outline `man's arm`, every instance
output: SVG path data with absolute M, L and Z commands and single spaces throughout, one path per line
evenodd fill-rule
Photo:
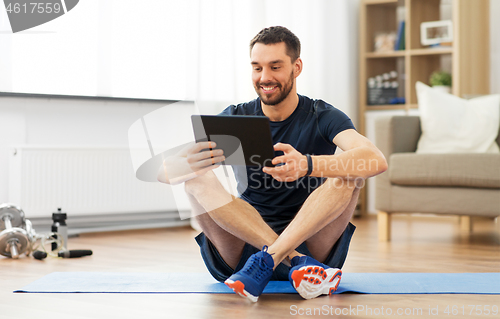
M 310 176 L 321 177 L 339 178 L 353 180 L 361 178 L 364 179 L 377 175 L 387 170 L 387 162 L 381 151 L 366 138 L 353 129 L 349 129 L 338 133 L 332 141 L 345 152 L 337 155 L 325 155 L 311 156 L 313 164 L 313 170 Z M 284 165 L 273 168 L 265 167 L 263 171 L 271 175 L 278 181 L 293 181 L 303 176 L 307 173 L 307 160 L 305 156 L 294 149 L 291 145 L 279 143 L 273 148 L 277 151 L 283 151 L 284 155 L 274 158 L 272 162 L 274 164 L 284 163 Z
M 313 164 L 313 169 L 312 176 L 323 177 L 337 177 L 345 179 L 368 178 L 379 174 L 387 170 L 387 161 L 382 153 L 373 143 L 353 129 L 349 129 L 338 133 L 332 141 L 345 152 L 337 155 L 328 155 L 312 156 Z

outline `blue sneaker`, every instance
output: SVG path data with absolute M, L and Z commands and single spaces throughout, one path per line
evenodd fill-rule
M 270 279 L 273 273 L 274 262 L 271 256 L 267 251 L 268 247 L 265 245 L 261 251 L 252 255 L 247 261 L 241 270 L 229 277 L 225 282 L 225 284 L 238 294 L 254 302 L 256 302 Z
M 289 274 L 289 280 L 298 293 L 305 299 L 311 299 L 324 294 L 329 295 L 336 291 L 341 279 L 342 271 L 337 268 L 331 268 L 317 261 L 313 258 L 308 256 L 296 256 L 291 261 L 291 268 Z

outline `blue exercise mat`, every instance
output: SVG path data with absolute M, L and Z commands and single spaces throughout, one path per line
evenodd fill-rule
M 14 292 L 35 293 L 232 293 L 232 290 L 222 283 L 218 282 L 207 273 L 145 273 L 85 272 L 54 272 Z M 347 292 L 371 294 L 500 294 L 500 273 L 344 273 L 338 289 L 336 293 L 343 293 Z M 265 289 L 263 293 L 297 293 L 288 281 L 271 281 Z

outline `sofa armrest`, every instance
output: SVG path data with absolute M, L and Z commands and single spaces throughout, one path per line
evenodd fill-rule
M 376 144 L 386 157 L 388 159 L 391 153 L 415 152 L 417 147 L 418 141 L 421 135 L 420 120 L 419 116 L 393 116 L 391 117 L 386 117 L 377 119 L 375 124 L 376 134 Z
M 417 147 L 418 140 L 421 134 L 420 123 L 419 117 L 415 116 L 394 116 L 390 117 L 381 117 L 375 120 L 375 130 L 376 134 L 375 139 L 376 146 L 380 149 L 386 158 L 390 168 L 390 155 L 394 153 L 409 152 L 415 152 Z M 376 188 L 375 205 L 376 209 L 387 212 L 392 212 L 392 194 L 388 171 L 375 177 Z

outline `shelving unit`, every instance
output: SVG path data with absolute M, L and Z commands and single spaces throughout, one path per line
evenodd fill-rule
M 442 70 L 452 73 L 452 94 L 459 96 L 489 93 L 489 0 L 362 0 L 360 5 L 359 52 L 359 131 L 365 135 L 365 112 L 370 111 L 393 110 L 403 110 L 407 112 L 411 109 L 418 108 L 415 86 L 417 80 L 428 84 L 431 72 Z M 405 98 L 406 104 L 382 105 L 367 105 L 368 82 L 368 78 L 397 69 L 403 85 L 399 91 Z M 422 22 L 442 20 L 442 13 L 440 9 L 446 5 L 453 24 L 453 42 L 450 47 L 430 48 L 422 45 L 420 41 L 420 26 Z M 405 20 L 405 50 L 379 53 L 374 51 L 374 37 L 379 33 L 397 32 L 400 20 Z M 361 193 L 361 212 L 366 214 L 366 190 Z

